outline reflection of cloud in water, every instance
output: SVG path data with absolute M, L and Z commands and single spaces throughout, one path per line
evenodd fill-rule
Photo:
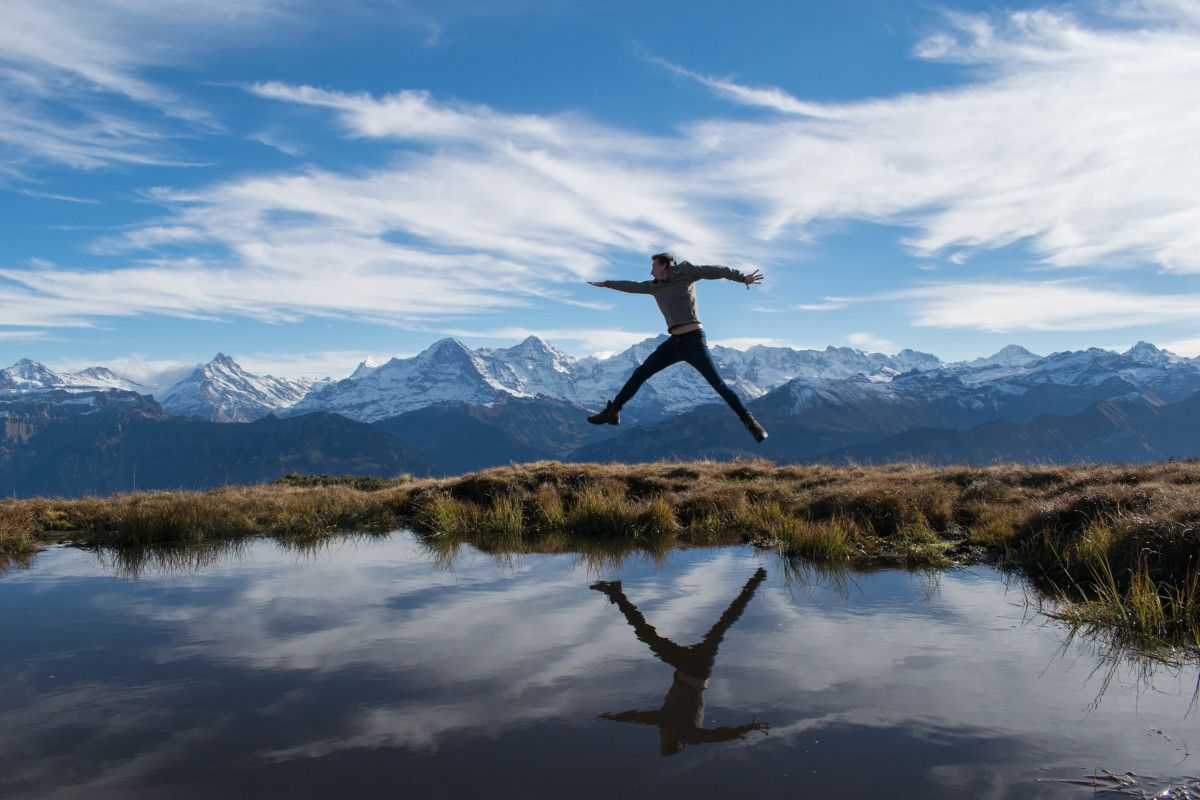
M 656 708 L 672 678 L 672 667 L 652 658 L 621 616 L 587 587 L 596 577 L 562 557 L 533 556 L 499 569 L 487 557 L 459 560 L 452 571 L 437 571 L 411 539 L 399 537 L 390 542 L 355 544 L 304 560 L 259 541 L 237 562 L 194 576 L 177 574 L 116 583 L 79 564 L 87 559 L 68 550 L 45 553 L 32 570 L 0 583 L 0 591 L 21 592 L 75 609 L 72 621 L 100 613 L 95 625 L 119 625 L 132 650 L 109 672 L 70 682 L 97 657 L 85 649 L 55 654 L 66 679 L 52 687 L 10 667 L 5 685 L 36 703 L 0 706 L 0 753 L 25 754 L 18 772 L 31 782 L 48 781 L 70 755 L 29 748 L 56 740 L 136 742 L 104 764 L 98 777 L 119 783 L 185 759 L 189 746 L 210 754 L 249 723 L 265 731 L 239 759 L 255 756 L 276 764 L 380 747 L 432 751 L 468 740 L 493 741 L 551 724 L 586 730 L 602 712 Z M 1059 653 L 1058 627 L 1026 623 L 1023 597 L 987 571 L 943 574 L 933 592 L 917 578 L 896 571 L 858 577 L 844 593 L 822 585 L 791 593 L 773 573 L 725 636 L 706 694 L 706 727 L 737 726 L 753 712 L 771 723 L 770 735 L 723 745 L 719 752 L 789 759 L 813 741 L 890 730 L 929 744 L 963 739 L 989 743 L 980 759 L 1042 759 L 1038 764 L 1092 767 L 1107 754 L 1122 754 L 1126 767 L 1152 772 L 1156 764 L 1179 759 L 1173 744 L 1129 733 L 1131 720 L 1200 741 L 1195 720 L 1184 718 L 1196 671 L 1160 674 L 1159 692 L 1119 679 L 1099 708 L 1089 710 L 1097 688 L 1089 674 L 1098 661 L 1082 646 Z M 660 572 L 651 565 L 626 566 L 619 578 L 664 638 L 694 643 L 713 625 L 756 567 L 775 565 L 742 549 L 674 553 Z M 204 676 L 215 708 L 196 703 L 197 688 L 178 679 L 180 675 Z M 937 767 L 947 786 L 963 779 L 952 762 Z M 1003 785 L 1002 767 L 976 766 Z M 125 644 L 99 640 L 95 652 L 108 653 Z M 632 726 L 624 735 L 657 738 Z
M 59 786 L 64 796 L 107 796 L 112 790 L 157 770 L 166 770 L 189 758 L 196 747 L 212 741 L 234 722 L 234 714 L 228 710 L 211 713 L 202 726 L 162 728 L 165 711 L 186 703 L 189 688 L 184 682 L 167 682 L 131 687 L 100 681 L 74 684 L 51 693 L 39 692 L 30 676 L 5 678 L 5 691 L 16 691 L 39 697 L 36 706 L 0 710 L 0 771 L 7 787 L 24 784 Z M 147 741 L 146 732 L 155 731 L 153 738 Z M 92 761 L 104 763 L 98 770 Z
M 806 718 L 771 730 L 772 741 L 823 728 L 848 725 L 869 728 L 901 727 L 930 739 L 951 730 L 975 736 L 1021 739 L 1038 758 L 1053 762 L 1072 754 L 1108 750 L 1133 758 L 1163 756 L 1160 743 L 1128 736 L 1129 711 L 1137 709 L 1145 723 L 1200 732 L 1195 719 L 1185 719 L 1197 669 L 1159 672 L 1151 688 L 1136 665 L 1122 670 L 1098 709 L 1092 707 L 1098 693 L 1105 690 L 1103 676 L 1094 673 L 1098 661 L 1083 643 L 1062 650 L 1062 627 L 1028 612 L 1019 586 L 1010 587 L 985 570 L 944 574 L 926 601 L 908 585 L 918 579 L 900 572 L 882 573 L 867 580 L 845 600 L 820 591 L 809 601 L 777 594 L 766 596 L 780 631 L 755 630 L 756 641 L 730 653 L 730 658 L 758 671 L 756 680 L 740 693 L 745 704 L 806 709 Z

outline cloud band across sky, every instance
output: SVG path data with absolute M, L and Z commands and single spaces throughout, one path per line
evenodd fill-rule
M 916 43 L 913 57 L 967 72 L 956 85 L 858 101 L 814 102 L 775 88 L 706 75 L 703 64 L 657 64 L 739 106 L 742 113 L 686 120 L 675 132 L 648 132 L 601 122 L 567 108 L 557 115 L 508 111 L 412 87 L 378 95 L 274 80 L 240 85 L 252 102 L 305 112 L 307 124 L 325 125 L 347 143 L 384 144 L 385 153 L 350 170 L 317 157 L 300 166 L 224 177 L 199 186 L 143 191 L 163 213 L 94 239 L 89 255 L 122 261 L 102 270 L 87 262 L 0 268 L 0 323 L 9 338 L 47 327 L 92 324 L 97 318 L 153 314 L 197 318 L 246 317 L 274 322 L 349 316 L 398 326 L 455 327 L 474 314 L 603 302 L 579 286 L 614 260 L 635 261 L 660 248 L 703 254 L 708 262 L 794 270 L 796 252 L 820 246 L 822 226 L 838 220 L 875 223 L 908 231 L 896 244 L 898 270 L 924 258 L 967 270 L 982 254 L 1015 245 L 1032 255 L 1027 267 L 1065 272 L 1069 279 L 961 279 L 902 291 L 914 326 L 980 330 L 1098 330 L 1196 316 L 1200 295 L 1141 288 L 1111 290 L 1117 271 L 1186 276 L 1200 273 L 1200 15 L 1189 3 L 1145 2 L 1120 6 L 1121 17 L 1089 19 L 1043 10 L 990 15 L 947 14 L 940 30 Z M 170 58 L 161 47 L 144 56 L 117 32 L 115 4 L 92 4 L 112 41 L 82 40 L 73 59 L 60 47 L 34 48 L 48 23 L 35 4 L 18 3 L 24 39 L 0 35 L 6 109 L 24 110 L 0 125 L 0 144 L 21 157 L 6 179 L 20 182 L 41 161 L 87 169 L 139 161 L 168 163 L 172 125 L 191 124 L 195 136 L 221 135 L 210 114 L 156 85 L 143 73 Z M 161 120 L 94 114 L 69 137 L 47 112 L 54 94 L 44 87 L 71 76 L 71 99 L 104 92 L 156 110 Z M 256 24 L 282 7 L 261 1 L 245 19 Z M 159 31 L 171 27 L 151 5 L 143 9 Z

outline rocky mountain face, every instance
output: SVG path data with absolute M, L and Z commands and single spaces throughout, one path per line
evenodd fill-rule
M 610 426 L 594 426 L 586 422 L 587 409 L 542 395 L 531 398 L 504 396 L 487 405 L 476 405 L 455 401 L 443 402 L 374 423 L 376 427 L 406 442 L 435 461 L 446 473 L 455 475 L 512 462 L 523 463 L 542 460 L 571 460 L 573 453 L 582 446 L 616 436 L 618 430 Z
M 1061 464 L 1084 462 L 1137 462 L 1179 460 L 1200 456 L 1200 393 L 1168 405 L 1134 401 L 1102 401 L 1075 415 L 1046 414 L 1024 422 L 996 420 L 963 431 L 921 427 L 874 442 L 841 448 L 826 454 L 826 459 L 835 463 L 885 463 L 914 460 L 937 465 L 960 463 L 986 464 L 998 461 Z
M 251 423 L 226 424 L 170 415 L 150 397 L 122 390 L 69 392 L 54 391 L 0 399 L 0 484 L 5 496 L 74 496 L 144 490 L 201 490 L 227 484 L 251 484 L 275 480 L 290 472 L 376 475 L 389 477 L 403 473 L 428 475 L 439 468 L 408 445 L 371 426 L 324 412 L 283 420 L 270 416 Z

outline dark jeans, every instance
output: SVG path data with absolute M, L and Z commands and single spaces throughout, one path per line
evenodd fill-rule
M 707 346 L 706 338 L 703 328 L 680 335 L 672 335 L 649 355 L 641 365 L 637 367 L 613 401 L 618 411 L 632 398 L 647 379 L 673 364 L 685 361 L 697 370 L 738 415 L 743 420 L 749 417 L 749 413 L 738 396 L 719 375 Z

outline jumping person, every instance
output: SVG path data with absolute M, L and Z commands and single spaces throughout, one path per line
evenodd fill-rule
M 744 283 L 747 288 L 762 281 L 762 276 L 757 270 L 749 274 L 724 266 L 695 266 L 686 261 L 678 263 L 671 253 L 662 253 L 652 256 L 652 281 L 614 280 L 588 283 L 594 286 L 631 293 L 652 295 L 665 319 L 669 336 L 632 374 L 614 400 L 608 402 L 602 411 L 587 418 L 590 423 L 618 425 L 620 411 L 647 379 L 671 365 L 684 360 L 698 371 L 737 414 L 758 443 L 769 435 L 747 410 L 741 400 L 719 375 L 707 345 L 706 338 L 699 318 L 694 284 L 701 279 L 726 279 Z

